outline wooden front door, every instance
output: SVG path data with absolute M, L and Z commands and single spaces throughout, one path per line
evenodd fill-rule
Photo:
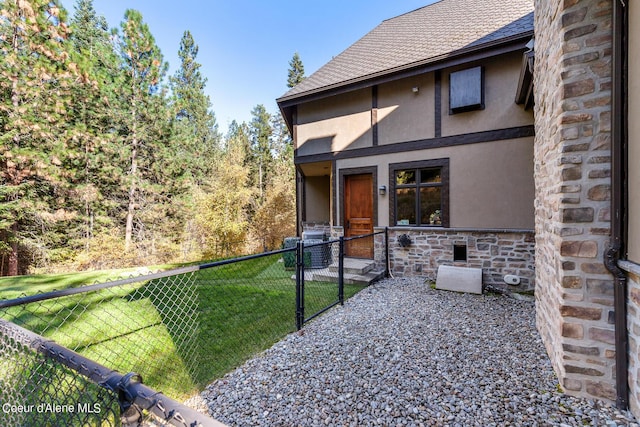
M 348 175 L 344 177 L 344 230 L 345 237 L 350 237 L 364 235 L 373 233 L 374 220 L 373 215 L 373 177 L 371 173 L 366 174 Z M 345 250 L 346 256 L 373 259 L 373 238 L 363 238 L 348 241 L 345 246 Z

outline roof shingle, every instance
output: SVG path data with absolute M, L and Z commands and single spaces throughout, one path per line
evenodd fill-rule
M 442 0 L 435 3 L 384 21 L 374 29 L 285 94 L 281 98 L 295 98 L 309 92 L 314 92 L 326 87 L 339 85 L 389 71 L 415 63 L 437 58 L 467 48 L 471 48 L 533 31 L 533 0 Z

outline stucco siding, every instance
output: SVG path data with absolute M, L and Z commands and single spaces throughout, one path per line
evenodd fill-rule
M 447 136 L 520 126 L 525 126 L 533 124 L 533 112 L 524 110 L 522 106 L 515 104 L 515 98 L 520 72 L 522 57 L 522 51 L 499 56 L 485 62 L 442 70 L 442 135 Z M 454 114 L 449 114 L 449 77 L 451 72 L 465 69 L 482 64 L 484 68 L 485 83 L 485 109 Z
M 340 151 L 357 148 L 372 146 L 371 117 L 371 88 L 344 94 L 338 95 L 312 102 L 300 104 L 298 110 L 297 139 L 296 143 L 297 153 L 300 156 Z
M 431 138 L 435 137 L 434 116 L 435 107 L 434 94 L 434 73 L 430 73 L 385 84 L 378 86 L 378 109 L 377 116 L 379 145 L 386 144 Z
M 388 155 L 341 160 L 337 162 L 337 169 L 363 167 L 377 165 L 377 183 L 391 189 L 389 164 L 431 159 L 450 158 L 450 228 L 469 228 L 534 229 L 534 217 L 533 196 L 534 192 L 533 171 L 533 138 L 516 139 L 400 153 Z M 389 223 L 389 193 L 384 196 L 378 196 L 378 226 L 394 225 Z M 336 203 L 340 203 L 340 194 Z
M 305 177 L 305 198 L 306 204 L 305 208 L 306 216 L 306 221 L 311 222 L 330 222 L 330 178 L 327 176 Z

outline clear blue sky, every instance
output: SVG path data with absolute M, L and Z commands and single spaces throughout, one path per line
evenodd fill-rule
M 287 69 L 294 52 L 298 51 L 308 76 L 384 20 L 405 13 L 434 2 L 436 0 L 324 0 L 320 1 L 294 0 L 181 0 L 177 1 L 155 0 L 94 0 L 95 11 L 106 18 L 110 27 L 119 27 L 126 9 L 135 9 L 141 12 L 165 58 L 170 66 L 169 75 L 173 75 L 179 64 L 177 53 L 184 30 L 190 31 L 199 47 L 198 62 L 202 64 L 201 71 L 208 80 L 206 90 L 211 99 L 220 130 L 224 133 L 232 120 L 251 121 L 251 109 L 258 104 L 263 104 L 271 114 L 279 113 L 275 100 L 286 92 Z M 61 0 L 71 17 L 75 10 L 75 0 Z

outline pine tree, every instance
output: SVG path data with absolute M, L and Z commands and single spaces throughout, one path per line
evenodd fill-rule
M 273 158 L 271 143 L 271 139 L 273 131 L 271 127 L 271 116 L 263 105 L 259 103 L 252 111 L 252 120 L 250 124 L 252 164 L 253 168 L 253 184 L 257 186 L 259 197 L 259 203 L 262 202 L 266 185 L 271 169 Z
M 67 149 L 75 151 L 71 164 L 67 165 L 73 190 L 78 196 L 77 201 L 78 220 L 76 228 L 69 228 L 70 240 L 67 246 L 84 251 L 84 266 L 91 263 L 88 255 L 95 237 L 103 233 L 110 233 L 116 222 L 117 213 L 113 212 L 120 182 L 124 176 L 122 159 L 118 156 L 118 150 L 115 144 L 118 112 L 121 108 L 117 95 L 122 82 L 120 61 L 113 48 L 105 18 L 96 14 L 92 0 L 79 0 L 71 24 L 72 33 L 69 39 L 73 60 L 78 63 L 80 71 L 86 78 L 83 82 L 74 86 L 71 123 L 75 127 L 76 135 Z M 105 253 L 99 248 L 95 248 L 97 253 Z
M 204 93 L 206 82 L 200 71 L 201 66 L 197 61 L 198 47 L 189 31 L 185 31 L 180 44 L 179 55 L 181 64 L 175 75 L 170 78 L 172 93 L 172 111 L 173 117 L 172 144 L 174 163 L 177 167 L 176 173 L 189 179 L 194 183 L 200 185 L 206 182 L 211 173 L 219 147 L 220 138 L 215 117 L 211 109 L 210 97 Z
M 272 118 L 271 124 L 272 130 L 272 144 L 274 156 L 277 160 L 287 159 L 293 162 L 293 142 L 290 134 L 282 115 L 276 113 Z
M 136 210 L 145 200 L 145 192 L 148 188 L 145 174 L 150 168 L 158 141 L 154 140 L 154 128 L 162 118 L 157 115 L 164 93 L 160 88 L 167 69 L 167 65 L 146 23 L 143 22 L 140 12 L 130 9 L 125 12 L 125 19 L 121 24 L 121 34 L 118 45 L 125 71 L 125 79 L 121 95 L 128 108 L 127 115 L 124 119 L 124 138 L 129 155 L 126 220 L 125 225 L 125 252 L 131 251 L 132 247 Z M 144 228 L 139 224 L 139 232 Z
M 0 0 L 0 179 L 2 184 L 0 194 L 0 236 L 8 259 L 7 274 L 14 275 L 19 273 L 20 250 L 30 245 L 34 248 L 46 248 L 50 243 L 42 232 L 49 224 L 66 218 L 64 194 L 59 191 L 62 172 L 60 168 L 65 153 L 64 146 L 67 135 L 66 120 L 70 87 L 75 83 L 77 67 L 70 60 L 64 41 L 69 31 L 66 22 L 66 13 L 56 0 Z
M 235 120 L 232 120 L 231 124 L 229 125 L 227 134 L 225 136 L 225 149 L 229 148 L 230 141 L 235 141 L 243 146 L 243 153 L 245 153 L 245 157 L 243 159 L 243 166 L 250 167 L 252 159 L 251 158 L 251 152 L 250 129 L 246 122 L 239 123 Z
M 302 81 L 305 77 L 304 66 L 297 51 L 295 52 L 289 64 L 290 68 L 289 67 L 288 74 L 287 85 L 289 88 L 293 88 Z

